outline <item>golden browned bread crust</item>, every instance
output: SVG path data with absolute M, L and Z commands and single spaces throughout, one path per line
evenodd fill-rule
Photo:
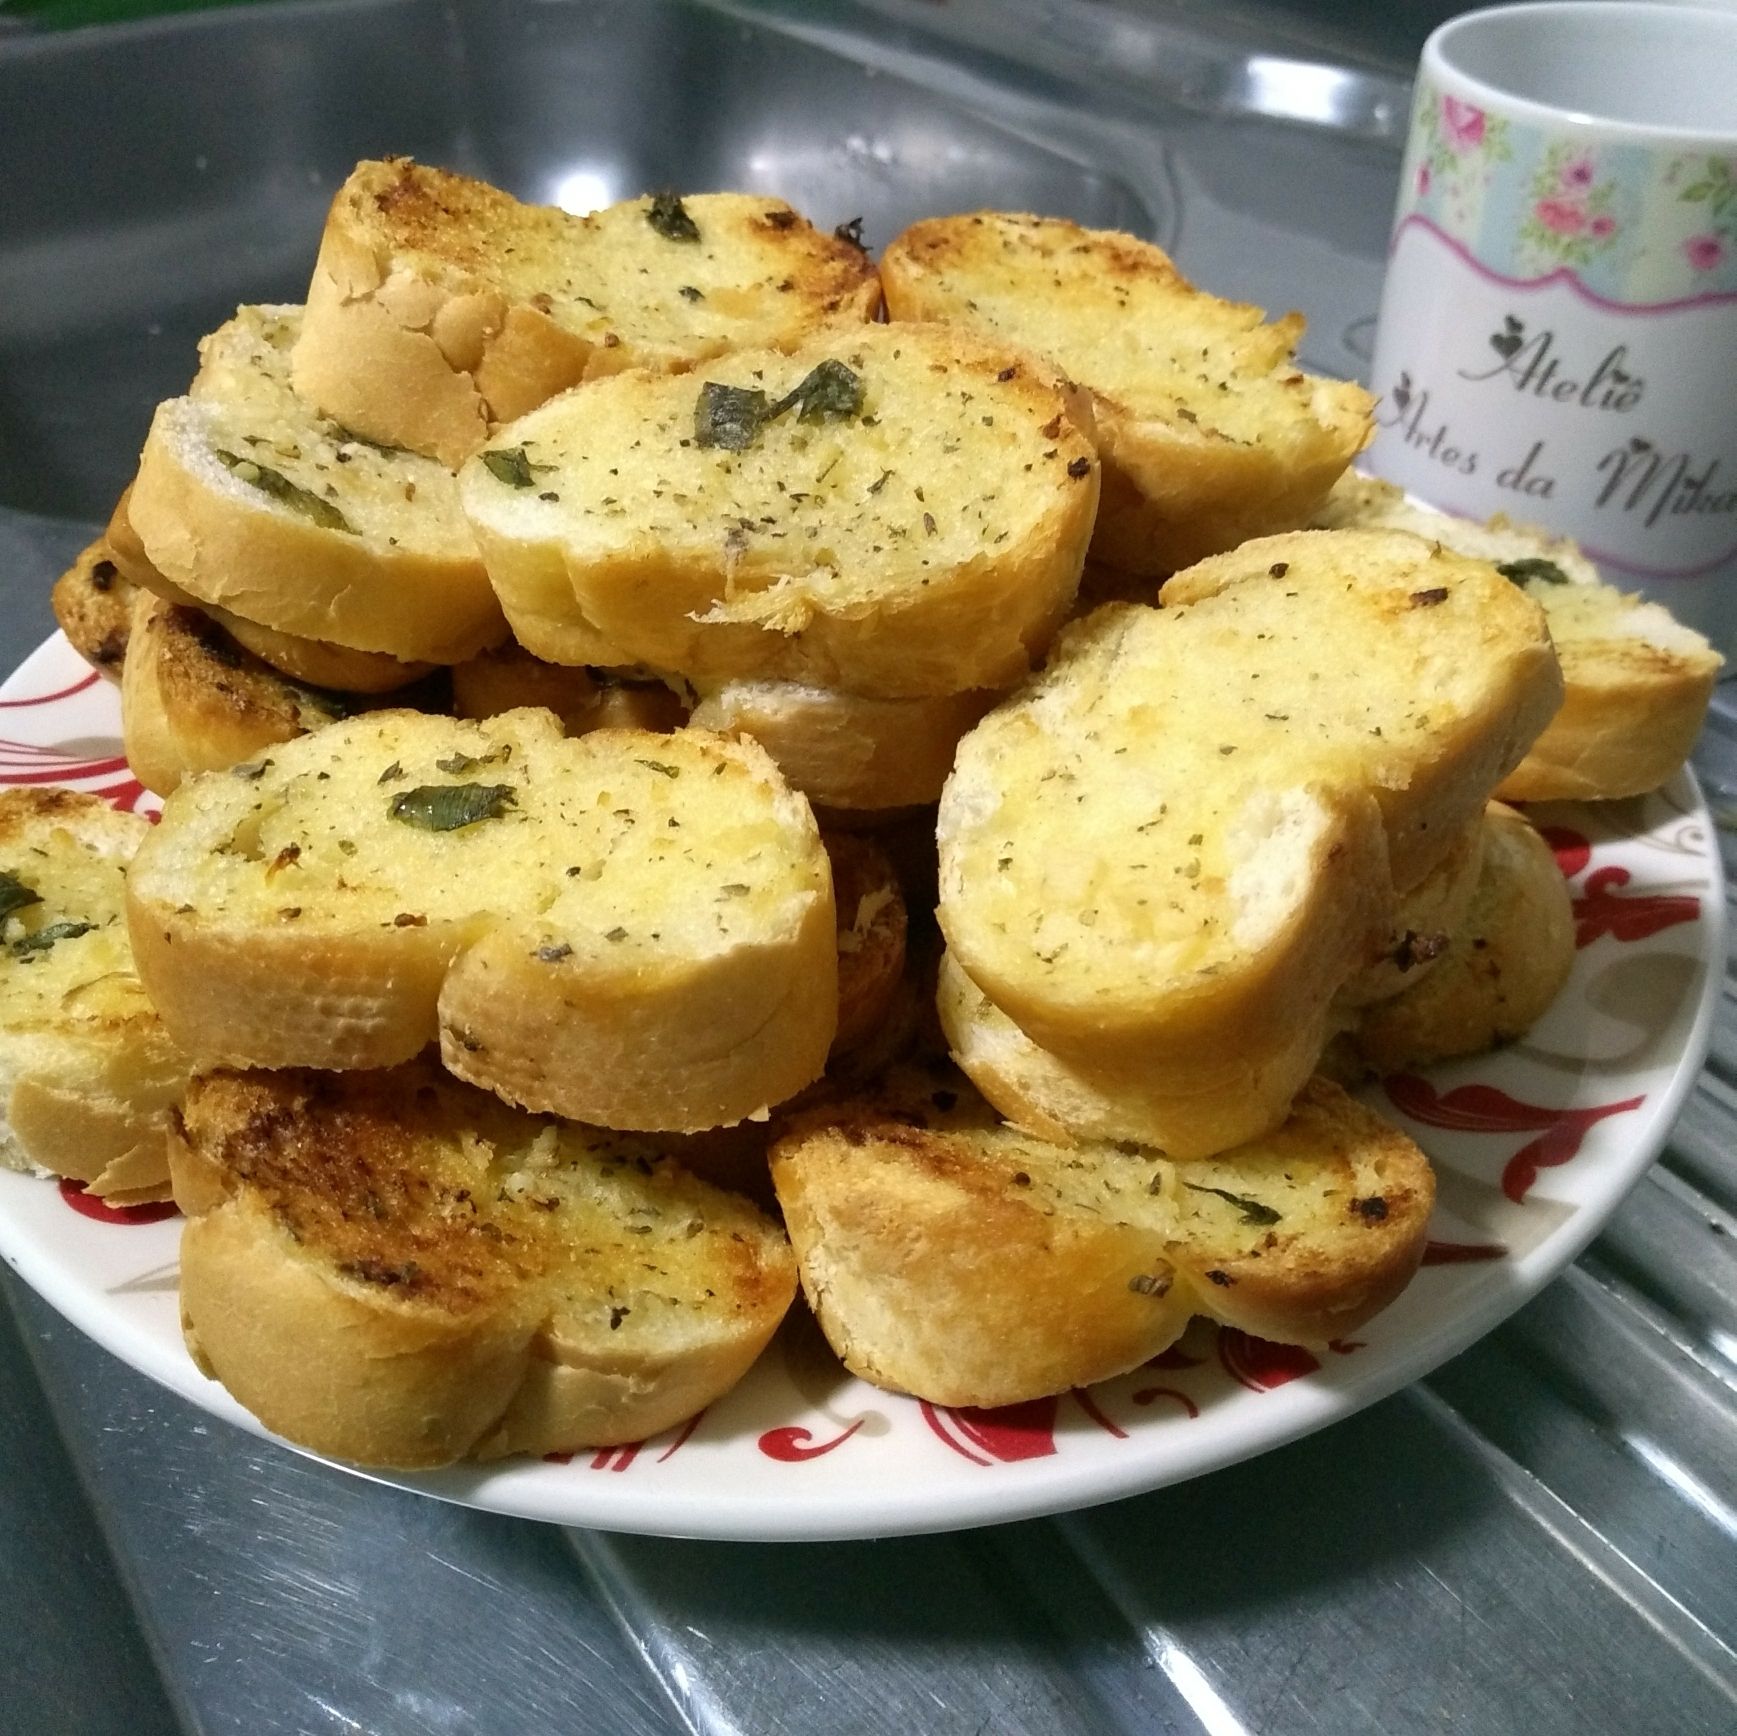
M 885 1022 L 904 973 L 908 915 L 899 882 L 887 852 L 875 842 L 858 835 L 834 832 L 822 836 L 832 870 L 839 956 L 839 1016 L 832 1052 L 834 1056 L 859 1048 L 873 1038 Z
M 458 505 L 452 475 L 432 460 L 370 442 L 322 416 L 295 394 L 289 382 L 289 350 L 302 319 L 299 307 L 245 307 L 201 344 L 201 367 L 187 395 L 157 406 L 125 511 L 150 563 L 166 580 L 198 601 L 285 634 L 412 662 L 454 663 L 506 638 L 506 627 Z
M 540 706 L 557 714 L 569 736 L 603 728 L 635 728 L 662 732 L 679 727 L 687 719 L 688 707 L 682 696 L 660 679 L 629 670 L 591 668 L 546 662 L 518 645 L 508 643 L 452 668 L 454 711 L 461 717 L 481 719 L 526 706 Z
M 194 1079 L 169 1150 L 177 1201 L 190 1218 L 181 1245 L 181 1317 L 193 1357 L 273 1430 L 301 1445 L 363 1464 L 407 1467 L 637 1440 L 691 1416 L 737 1381 L 770 1337 L 795 1291 L 793 1264 L 784 1236 L 750 1204 L 683 1174 L 658 1142 L 537 1120 L 451 1079 L 425 1061 L 382 1073 L 215 1073 Z
M 121 570 L 107 539 L 101 536 L 83 549 L 71 567 L 54 583 L 50 602 L 59 625 L 74 649 L 109 679 L 119 681 L 128 645 L 135 588 Z
M 1520 1037 L 1549 1009 L 1570 973 L 1576 950 L 1571 897 L 1552 851 L 1524 817 L 1500 803 L 1489 804 L 1480 871 L 1467 913 L 1427 976 L 1399 994 L 1364 1008 L 1349 1032 L 1335 1042 L 1340 1070 L 1380 1075 L 1479 1052 Z

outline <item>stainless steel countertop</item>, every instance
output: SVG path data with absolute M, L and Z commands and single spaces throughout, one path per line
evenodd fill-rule
M 784 1547 L 683 1543 L 561 1531 L 451 1508 L 359 1480 L 223 1427 L 123 1368 L 5 1275 L 0 1330 L 0 1729 L 25 1735 L 170 1732 L 654 1733 L 1072 1733 L 1731 1732 L 1737 1715 L 1737 1027 L 1729 975 L 1712 1057 L 1666 1154 L 1578 1265 L 1500 1330 L 1429 1379 L 1328 1432 L 1198 1482 L 1070 1517 L 935 1539 Z M 46 586 L 126 480 L 153 402 L 181 387 L 196 338 L 238 302 L 298 295 L 327 197 L 355 158 L 395 148 L 487 174 L 531 198 L 585 174 L 619 194 L 658 184 L 774 188 L 829 222 L 862 212 L 874 243 L 920 213 L 991 203 L 1060 211 L 1151 233 L 1218 292 L 1308 313 L 1312 367 L 1354 373 L 1367 359 L 1418 8 L 1388 10 L 1379 39 L 1346 22 L 1352 9 L 1048 0 L 717 5 L 641 0 L 525 4 L 369 0 L 253 9 L 0 45 L 0 622 L 10 663 L 50 630 Z M 1737 811 L 1737 694 L 1723 692 L 1697 761 L 1717 813 Z

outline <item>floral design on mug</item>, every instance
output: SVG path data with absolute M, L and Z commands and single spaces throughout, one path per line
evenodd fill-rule
M 1426 198 L 1439 182 L 1462 195 L 1474 181 L 1487 184 L 1494 165 L 1512 157 L 1507 121 L 1471 103 L 1443 94 L 1419 104 L 1420 147 L 1415 179 L 1417 197 Z
M 1731 160 L 1717 157 L 1701 158 L 1702 169 L 1679 193 L 1679 203 L 1705 206 L 1706 226 L 1685 238 L 1682 244 L 1683 254 L 1692 270 L 1698 273 L 1712 272 L 1722 265 L 1737 247 L 1737 181 Z
M 1615 199 L 1615 178 L 1600 175 L 1594 152 L 1565 139 L 1548 145 L 1528 186 L 1529 207 L 1520 227 L 1521 245 L 1547 261 L 1585 266 L 1611 245 L 1621 230 L 1612 209 Z

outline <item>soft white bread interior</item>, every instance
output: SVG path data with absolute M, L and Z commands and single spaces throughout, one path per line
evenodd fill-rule
M 163 1197 L 167 1186 L 166 1115 L 186 1082 L 189 1060 L 169 1036 L 135 975 L 124 914 L 126 865 L 150 829 L 144 817 L 116 810 L 95 796 L 40 787 L 0 791 L 0 1164 L 43 1170 L 86 1183 L 94 1194 L 119 1204 Z
M 582 217 L 520 202 L 495 187 L 403 158 L 359 163 L 333 200 L 308 295 L 308 317 L 294 363 L 297 388 L 348 427 L 459 464 L 497 423 L 512 419 L 580 381 L 630 368 L 680 370 L 728 349 L 791 346 L 822 325 L 863 322 L 879 307 L 878 280 L 860 247 L 818 231 L 781 200 L 749 194 L 641 197 Z
M 992 1406 L 1018 1402 L 1120 1374 L 1168 1347 L 1197 1312 L 1284 1342 L 1323 1342 L 1356 1328 L 1398 1295 L 1421 1259 L 1434 1178 L 1416 1145 L 1331 1084 L 1312 1081 L 1281 1130 L 1216 1159 L 1180 1164 L 1124 1144 L 1051 1144 L 1003 1126 L 953 1069 L 908 1067 L 875 1093 L 799 1114 L 771 1151 L 772 1172 L 809 1301 L 829 1341 L 853 1373 L 937 1403 Z
M 1392 484 L 1349 475 L 1333 490 L 1316 523 L 1404 528 L 1497 566 L 1543 608 L 1561 663 L 1565 688 L 1562 707 L 1497 793 L 1509 801 L 1600 800 L 1643 794 L 1668 780 L 1683 765 L 1699 733 L 1723 660 L 1702 635 L 1676 620 L 1664 606 L 1602 583 L 1598 571 L 1573 542 L 1497 516 L 1484 525 L 1415 506 Z
M 428 676 L 436 666 L 432 663 L 407 661 L 379 652 L 358 650 L 326 641 L 307 639 L 253 622 L 219 606 L 199 600 L 163 576 L 150 561 L 128 515 L 132 487 L 128 486 L 117 503 L 104 534 L 110 557 L 125 579 L 175 605 L 200 608 L 243 648 L 275 670 L 304 685 L 357 694 L 375 694 L 396 691 Z
M 215 1073 L 194 1078 L 170 1148 L 176 1200 L 189 1217 L 181 1239 L 179 1301 L 192 1356 L 266 1425 L 296 1444 L 367 1466 L 413 1467 L 640 1440 L 692 1415 L 733 1386 L 770 1338 L 795 1293 L 794 1260 L 781 1230 L 749 1202 L 682 1173 L 658 1141 L 534 1119 L 421 1063 L 381 1073 Z
M 129 766 L 148 790 L 165 797 L 189 776 L 251 761 L 268 748 L 336 720 L 349 709 L 341 696 L 299 686 L 247 653 L 202 611 L 173 605 L 146 591 L 138 595 L 122 680 L 121 704 L 123 741 Z
M 718 359 L 693 376 L 620 375 L 565 396 L 511 425 L 463 468 L 460 493 L 502 602 L 523 642 L 540 647 L 519 625 L 518 599 L 529 593 L 539 614 L 555 610 L 564 581 L 574 616 L 628 658 L 712 688 L 731 679 L 786 679 L 878 698 L 934 697 L 1011 683 L 1039 656 L 1073 599 L 1097 500 L 1098 472 L 1088 422 L 1075 418 L 1077 399 L 1043 365 L 944 327 L 869 326 L 816 338 L 789 355 L 759 350 Z
M 1216 299 L 1190 286 L 1160 248 L 1122 233 L 1087 229 L 1060 219 L 983 212 L 919 221 L 893 241 L 880 262 L 884 294 L 894 320 L 944 320 L 966 325 L 1049 358 L 1094 396 L 1104 470 L 1103 493 L 1093 543 L 1094 559 L 1124 570 L 1160 576 L 1253 537 L 1302 525 L 1370 435 L 1373 400 L 1359 385 L 1307 375 L 1293 359 L 1305 323 L 1297 313 L 1267 324 L 1261 310 Z
M 692 715 L 695 726 L 750 736 L 764 746 L 791 783 L 819 807 L 869 813 L 936 802 L 950 770 L 959 740 L 1000 697 L 983 688 L 922 699 L 867 699 L 833 689 L 785 681 L 743 680 L 728 682 L 702 695 Z
M 480 719 L 527 706 L 543 707 L 558 715 L 568 735 L 580 735 L 599 728 L 632 728 L 666 732 L 681 726 L 690 710 L 683 697 L 664 681 L 643 671 L 568 666 L 544 661 L 517 644 L 507 644 L 452 667 L 453 708 L 459 717 Z
M 1341 1075 L 1386 1074 L 1486 1050 L 1524 1035 L 1549 1008 L 1567 979 L 1575 957 L 1575 926 L 1570 894 L 1551 849 L 1522 815 L 1500 803 L 1491 803 L 1485 823 L 1480 872 L 1469 908 L 1427 975 L 1397 995 L 1363 1008 L 1348 1032 L 1334 1040 L 1332 1069 Z
M 82 550 L 72 565 L 56 580 L 51 593 L 51 606 L 61 630 L 78 654 L 111 680 L 120 680 L 128 646 L 135 588 L 119 568 L 106 538 L 99 537 Z
M 409 1059 L 438 1037 L 448 1069 L 521 1105 L 607 1126 L 687 1132 L 739 1120 L 787 1097 L 820 1073 L 837 1021 L 836 948 L 830 874 L 810 810 L 756 746 L 687 729 L 668 736 L 612 730 L 566 739 L 552 713 L 528 709 L 477 723 L 397 711 L 368 713 L 282 745 L 257 764 L 189 782 L 171 796 L 129 879 L 129 912 L 140 974 L 169 1027 L 201 1060 L 253 1066 L 379 1067 Z
M 166 401 L 156 410 L 125 511 L 152 567 L 191 598 L 283 633 L 412 661 L 456 662 L 506 638 L 506 627 L 458 505 L 453 478 L 439 463 L 361 440 L 296 397 L 289 383 L 289 353 L 302 317 L 294 307 L 247 307 L 201 344 L 201 368 L 187 396 Z
M 1156 1062 L 1207 1085 L 1229 1056 L 1273 1056 L 1306 1033 L 1324 1042 L 1332 996 L 1391 939 L 1396 886 L 1415 885 L 1451 848 L 1557 703 L 1556 666 L 1538 608 L 1495 572 L 1405 536 L 1342 532 L 1268 539 L 1190 571 L 1200 600 L 1164 610 L 1109 604 L 1065 630 L 1045 670 L 965 736 L 939 809 L 940 921 L 958 967 L 1038 1045 L 1078 1065 L 1137 1073 Z

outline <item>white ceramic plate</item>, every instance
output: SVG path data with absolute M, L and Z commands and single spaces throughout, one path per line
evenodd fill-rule
M 1201 1326 L 1153 1365 L 1087 1391 L 990 1412 L 948 1409 L 888 1395 L 846 1376 L 806 1317 L 791 1322 L 743 1384 L 691 1424 L 638 1445 L 550 1460 L 382 1479 L 407 1489 L 491 1510 L 589 1527 L 672 1535 L 765 1540 L 864 1537 L 949 1529 L 1061 1511 L 1178 1482 L 1245 1458 L 1349 1415 L 1440 1364 L 1506 1317 L 1579 1254 L 1657 1153 L 1704 1057 L 1724 954 L 1722 881 L 1709 816 L 1687 775 L 1652 797 L 1601 806 L 1535 809 L 1573 888 L 1581 949 L 1567 990 L 1525 1041 L 1498 1054 L 1388 1082 L 1369 1098 L 1413 1133 L 1438 1167 L 1439 1203 L 1426 1265 L 1404 1296 L 1357 1337 L 1317 1355 Z M 0 1256 L 59 1311 L 122 1360 L 227 1422 L 265 1431 L 189 1361 L 179 1333 L 176 1299 L 178 1221 L 145 1210 L 142 1221 L 104 1221 L 54 1183 L 0 1171 Z M 117 698 L 57 636 L 34 653 L 0 690 L 0 784 L 63 783 L 132 806 L 149 804 L 120 754 Z

